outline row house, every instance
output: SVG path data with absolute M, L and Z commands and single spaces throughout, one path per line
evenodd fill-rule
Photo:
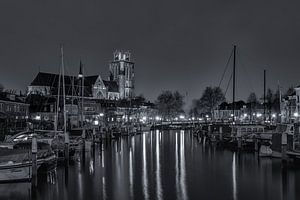
M 25 101 L 24 97 L 19 95 L 13 94 L 6 92 L 1 92 L 0 95 L 0 129 L 1 135 L 6 134 L 9 132 L 11 132 L 19 130 L 24 130 L 27 126 L 26 122 L 28 118 L 29 112 L 29 104 L 25 103 Z
M 295 87 L 293 92 L 291 94 L 287 95 L 281 99 L 280 106 L 280 108 L 281 122 L 286 123 L 296 123 L 300 122 L 300 118 L 299 120 L 300 114 L 300 86 L 296 87 Z

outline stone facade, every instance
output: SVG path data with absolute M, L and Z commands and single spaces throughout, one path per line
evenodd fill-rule
M 110 72 L 110 81 L 115 81 L 118 83 L 120 100 L 121 99 L 129 99 L 134 97 L 134 64 L 131 60 L 129 52 L 125 52 L 117 51 L 114 54 L 114 59 L 110 64 L 110 68 L 109 66 Z

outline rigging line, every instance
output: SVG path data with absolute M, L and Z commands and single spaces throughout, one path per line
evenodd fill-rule
M 226 72 L 228 68 L 231 58 L 233 54 L 233 48 L 232 50 L 228 60 L 227 61 L 226 65 L 221 78 L 219 83 L 218 87 L 220 87 L 223 80 Z
M 227 85 L 224 96 L 226 96 L 228 89 L 232 79 L 233 75 L 233 74 L 232 72 L 229 80 L 227 84 Z
M 238 60 L 240 61 L 240 65 L 242 68 L 247 77 L 250 77 L 248 72 L 245 64 L 243 61 L 242 56 L 240 53 L 240 49 L 239 52 L 237 54 Z M 249 82 L 247 79 L 248 84 L 249 84 L 252 91 L 254 91 L 254 90 L 251 78 L 249 80 Z

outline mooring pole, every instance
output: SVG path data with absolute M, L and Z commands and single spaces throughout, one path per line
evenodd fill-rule
M 282 153 L 281 151 L 282 155 L 282 162 L 285 163 L 286 163 L 287 159 L 287 133 L 282 133 L 281 142 L 281 147 Z
M 37 140 L 35 134 L 32 138 L 32 147 L 31 151 L 32 167 L 32 176 L 31 180 L 32 188 L 35 189 L 36 189 L 37 185 Z
M 219 137 L 220 141 L 223 141 L 223 127 L 221 125 L 219 128 Z
M 67 131 L 65 134 L 65 153 L 64 151 L 65 157 L 65 164 L 68 165 L 69 163 L 69 134 Z

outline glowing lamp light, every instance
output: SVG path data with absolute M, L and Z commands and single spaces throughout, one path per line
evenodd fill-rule
M 97 120 L 95 120 L 94 123 L 94 125 L 97 125 L 95 126 L 99 125 L 99 121 Z
M 41 120 L 41 116 L 37 115 L 35 118 L 35 120 Z
M 207 118 L 210 116 L 206 115 L 204 116 Z
M 298 117 L 299 115 L 296 111 L 294 114 L 294 117 Z
M 244 117 L 247 117 L 248 116 L 245 112 L 244 115 Z
M 158 121 L 162 119 L 158 116 L 156 116 L 155 119 L 156 120 Z
M 145 117 L 144 115 L 142 118 L 143 121 L 146 121 L 147 119 L 146 115 Z
M 276 116 L 276 114 L 272 114 L 272 118 L 275 118 Z
M 179 116 L 180 119 L 184 119 L 185 117 L 182 115 Z
M 100 113 L 99 116 L 102 117 L 104 116 L 104 113 Z
M 256 115 L 257 117 L 261 117 L 263 115 L 261 113 L 257 113 Z

